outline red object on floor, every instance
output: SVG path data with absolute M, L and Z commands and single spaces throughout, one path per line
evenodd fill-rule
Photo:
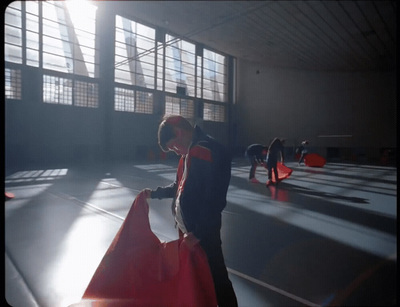
M 13 199 L 15 196 L 13 193 L 9 192 L 5 192 L 5 200 Z
M 313 153 L 305 155 L 304 160 L 305 165 L 311 167 L 323 167 L 326 163 L 326 159 L 323 157 L 315 153 Z
M 280 181 L 281 181 L 290 177 L 290 176 L 293 171 L 293 170 L 282 164 L 283 163 L 278 162 L 277 165 L 278 173 L 278 177 Z M 275 175 L 273 171 L 271 180 L 275 183 L 276 181 Z
M 150 228 L 149 217 L 149 207 L 144 193 L 140 193 L 136 198 L 126 218 L 98 267 L 84 294 L 81 302 L 73 306 L 157 306 L 217 306 L 214 286 L 206 254 L 198 243 L 193 244 L 188 238 L 184 238 L 164 243 L 160 241 Z

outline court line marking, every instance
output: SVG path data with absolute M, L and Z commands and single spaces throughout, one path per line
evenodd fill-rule
M 322 306 L 297 296 L 293 294 L 281 289 L 269 284 L 259 280 L 250 276 L 235 270 L 227 267 L 228 272 L 247 280 L 251 282 L 273 291 L 305 305 L 309 306 L 317 307 Z

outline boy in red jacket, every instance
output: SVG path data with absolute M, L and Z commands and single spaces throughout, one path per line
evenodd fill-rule
M 228 306 L 237 306 L 237 301 L 235 293 L 228 275 L 222 251 L 220 231 L 221 227 L 221 213 L 226 205 L 226 197 L 231 175 L 231 161 L 229 151 L 214 139 L 206 134 L 197 126 L 193 127 L 183 116 L 170 116 L 164 118 L 159 126 L 158 135 L 158 142 L 161 149 L 165 152 L 172 151 L 181 156 L 175 181 L 171 185 L 164 187 L 159 187 L 155 190 L 146 189 L 147 197 L 152 198 L 173 198 L 173 212 L 181 235 L 190 235 L 195 237 L 207 255 L 208 260 L 213 278 L 219 307 Z

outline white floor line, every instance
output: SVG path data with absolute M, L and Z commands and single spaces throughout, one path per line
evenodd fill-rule
M 273 291 L 289 298 L 307 306 L 314 306 L 316 307 L 321 305 L 319 305 L 302 298 L 283 290 L 271 285 L 266 283 L 247 275 L 233 269 L 229 268 L 227 268 L 228 272 L 245 279 L 256 284 L 269 289 Z

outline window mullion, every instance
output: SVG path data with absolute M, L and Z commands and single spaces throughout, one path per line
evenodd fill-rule
M 21 2 L 21 18 L 22 16 L 21 25 L 22 44 L 22 64 L 25 65 L 26 65 L 26 24 L 26 18 L 23 17 L 24 16 L 26 17 L 26 4 L 23 0 L 23 2 Z
M 39 69 L 43 70 L 43 10 L 42 1 L 38 1 L 38 5 L 39 29 Z

